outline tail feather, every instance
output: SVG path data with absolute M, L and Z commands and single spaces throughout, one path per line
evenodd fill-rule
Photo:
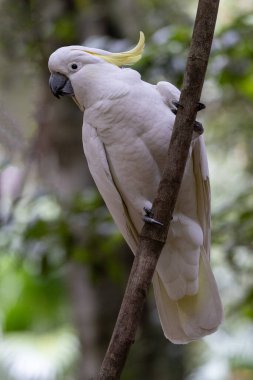
M 168 296 L 165 288 L 162 281 L 157 272 L 156 271 L 153 277 L 154 296 L 155 294 L 156 303 L 160 320 L 163 330 L 165 337 L 169 339 L 173 343 L 177 344 L 181 344 L 188 343 L 188 337 L 185 333 L 181 325 L 177 306 L 177 302 L 172 301 Z
M 199 290 L 197 294 L 193 296 L 186 296 L 177 301 L 173 301 L 168 295 L 168 292 L 158 273 L 156 272 L 153 279 L 154 291 L 159 315 L 165 336 L 174 343 L 185 344 L 210 334 L 217 330 L 223 318 L 223 311 L 217 287 L 207 256 L 202 249 L 200 260 L 199 283 Z
M 216 331 L 223 318 L 223 310 L 218 290 L 207 256 L 202 249 L 200 259 L 199 282 L 199 292 L 194 296 L 187 296 L 178 301 L 180 320 L 185 333 L 195 339 L 205 335 L 211 334 L 212 332 Z

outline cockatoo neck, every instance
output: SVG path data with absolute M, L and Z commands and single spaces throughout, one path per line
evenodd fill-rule
M 123 69 L 109 63 L 105 62 L 103 63 L 91 64 L 85 66 L 78 72 L 69 78 L 73 87 L 76 99 L 81 106 L 85 109 L 102 100 L 114 98 L 125 92 L 126 87 L 128 87 L 129 82 L 133 81 L 140 80 L 140 74 L 134 70 L 130 69 Z
M 105 62 L 106 63 L 101 63 L 85 65 L 81 70 L 73 75 L 69 78 L 71 82 L 72 86 L 74 90 L 75 96 L 79 104 L 83 106 L 85 109 L 92 105 L 95 102 L 107 95 L 108 89 L 108 78 L 114 76 L 120 69 L 117 67 Z

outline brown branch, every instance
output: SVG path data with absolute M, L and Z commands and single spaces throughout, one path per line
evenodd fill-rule
M 136 332 L 140 319 L 141 313 L 158 259 L 166 239 L 171 219 L 182 179 L 192 137 L 193 127 L 197 111 L 197 105 L 200 98 L 210 52 L 219 4 L 219 0 L 199 0 L 198 8 L 193 33 L 192 40 L 188 57 L 180 101 L 181 106 L 178 110 L 167 156 L 164 171 L 153 206 L 154 218 L 162 222 L 164 226 L 145 224 L 141 232 L 139 249 L 134 261 L 121 307 L 111 340 L 97 379 L 102 380 L 114 380 L 119 379 L 122 371 L 131 345 L 134 341 Z

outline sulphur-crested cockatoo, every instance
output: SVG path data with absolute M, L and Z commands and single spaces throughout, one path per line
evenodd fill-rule
M 133 252 L 137 253 L 138 237 L 143 225 L 143 219 L 152 205 L 162 173 L 174 122 L 174 102 L 179 100 L 180 91 L 169 82 L 159 82 L 156 86 L 145 82 L 137 71 L 122 66 L 131 65 L 140 59 L 144 46 L 144 36 L 141 31 L 139 41 L 135 48 L 127 52 L 115 53 L 83 46 L 70 46 L 59 48 L 49 57 L 50 86 L 54 96 L 71 95 L 84 113 L 82 134 L 84 150 L 92 176 L 103 198 L 119 229 Z M 154 292 L 162 326 L 166 337 L 175 343 L 186 343 L 214 332 L 222 321 L 222 306 L 214 277 L 209 264 L 210 242 L 210 194 L 207 159 L 203 136 L 198 135 L 193 138 L 184 176 L 166 243 L 162 251 L 153 279 Z

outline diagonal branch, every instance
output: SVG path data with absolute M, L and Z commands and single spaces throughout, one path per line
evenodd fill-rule
M 162 222 L 164 226 L 145 224 L 141 232 L 139 249 L 134 261 L 121 307 L 111 340 L 97 379 L 102 380 L 114 380 L 119 379 L 122 371 L 131 345 L 134 341 L 136 332 L 140 319 L 141 313 L 157 262 L 163 246 L 166 240 L 171 219 L 180 187 L 191 142 L 193 127 L 197 111 L 197 107 L 201 93 L 209 57 L 219 5 L 219 0 L 199 0 L 198 8 L 186 68 L 180 100 L 180 106 L 176 118 L 163 174 L 153 206 L 154 218 Z

